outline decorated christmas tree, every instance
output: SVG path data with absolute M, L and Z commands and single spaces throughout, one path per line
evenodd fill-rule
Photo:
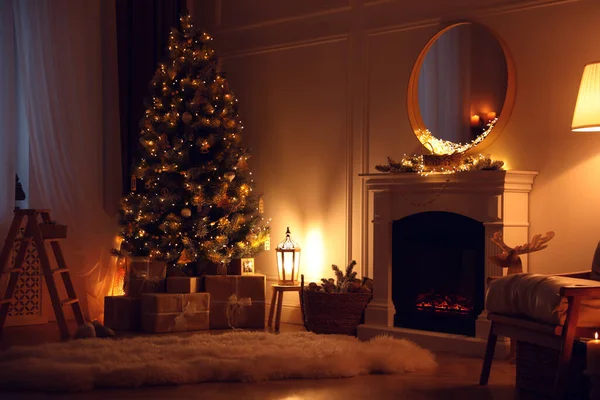
M 248 165 L 249 151 L 242 146 L 242 123 L 238 115 L 238 100 L 230 89 L 212 45 L 212 38 L 206 33 L 195 29 L 189 16 L 182 16 L 181 31 L 172 28 L 169 36 L 167 56 L 159 65 L 149 85 L 150 94 L 146 100 L 146 110 L 140 125 L 141 159 L 137 161 L 132 174 L 131 191 L 122 201 L 121 218 L 123 240 L 119 253 L 134 256 L 146 256 L 179 267 L 194 266 L 199 274 L 206 265 L 226 265 L 233 259 L 253 256 L 263 249 L 269 237 L 269 227 L 263 216 L 262 198 L 254 193 L 254 182 Z

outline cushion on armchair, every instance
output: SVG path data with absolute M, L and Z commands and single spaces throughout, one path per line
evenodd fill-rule
M 539 322 L 557 325 L 564 325 L 568 303 L 567 299 L 559 294 L 560 288 L 566 286 L 600 286 L 600 282 L 590 280 L 548 275 L 521 273 L 503 277 L 490 282 L 486 295 L 486 309 L 490 312 L 515 316 L 524 316 Z M 600 326 L 600 299 L 583 298 L 577 325 L 581 327 L 593 327 Z

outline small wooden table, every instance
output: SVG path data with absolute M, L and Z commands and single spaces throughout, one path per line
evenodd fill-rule
M 301 293 L 302 287 L 299 285 L 286 285 L 272 284 L 272 296 L 268 320 L 268 327 L 271 328 L 275 309 L 275 305 L 277 304 L 277 311 L 275 319 L 275 332 L 278 332 L 280 327 L 280 322 L 282 307 L 283 297 L 283 293 L 289 291 L 294 291 L 298 292 L 300 301 L 301 304 Z

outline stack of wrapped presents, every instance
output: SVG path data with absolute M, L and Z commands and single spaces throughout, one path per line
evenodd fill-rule
M 125 277 L 125 296 L 106 296 L 105 301 L 105 310 L 104 325 L 118 331 L 136 331 L 141 330 L 148 333 L 161 333 L 217 329 L 265 329 L 265 289 L 266 279 L 264 275 L 256 274 L 240 275 L 206 275 L 202 277 L 166 277 L 166 263 L 145 258 L 135 258 L 130 260 Z

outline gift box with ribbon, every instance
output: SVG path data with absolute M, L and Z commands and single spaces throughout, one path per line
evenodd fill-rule
M 199 292 L 201 288 L 201 277 L 168 277 L 166 287 L 168 293 L 192 293 Z
M 141 325 L 140 298 L 136 298 L 123 296 L 106 296 L 104 302 L 104 325 L 114 330 L 135 331 L 139 330 Z
M 166 263 L 162 261 L 153 260 L 147 257 L 134 257 L 128 260 L 127 270 L 125 278 L 125 286 L 124 288 L 126 296 L 134 297 L 138 297 L 145 293 L 164 293 L 166 290 L 165 278 L 166 280 Z
M 244 275 L 240 276 L 205 276 L 205 289 L 211 296 L 210 329 L 265 329 L 265 291 L 266 279 L 265 275 Z
M 207 293 L 192 293 L 182 294 L 160 293 L 146 293 L 141 296 L 141 304 L 142 316 L 141 323 L 143 331 L 153 333 L 180 332 L 185 331 L 204 330 L 209 329 L 209 317 L 210 295 Z

